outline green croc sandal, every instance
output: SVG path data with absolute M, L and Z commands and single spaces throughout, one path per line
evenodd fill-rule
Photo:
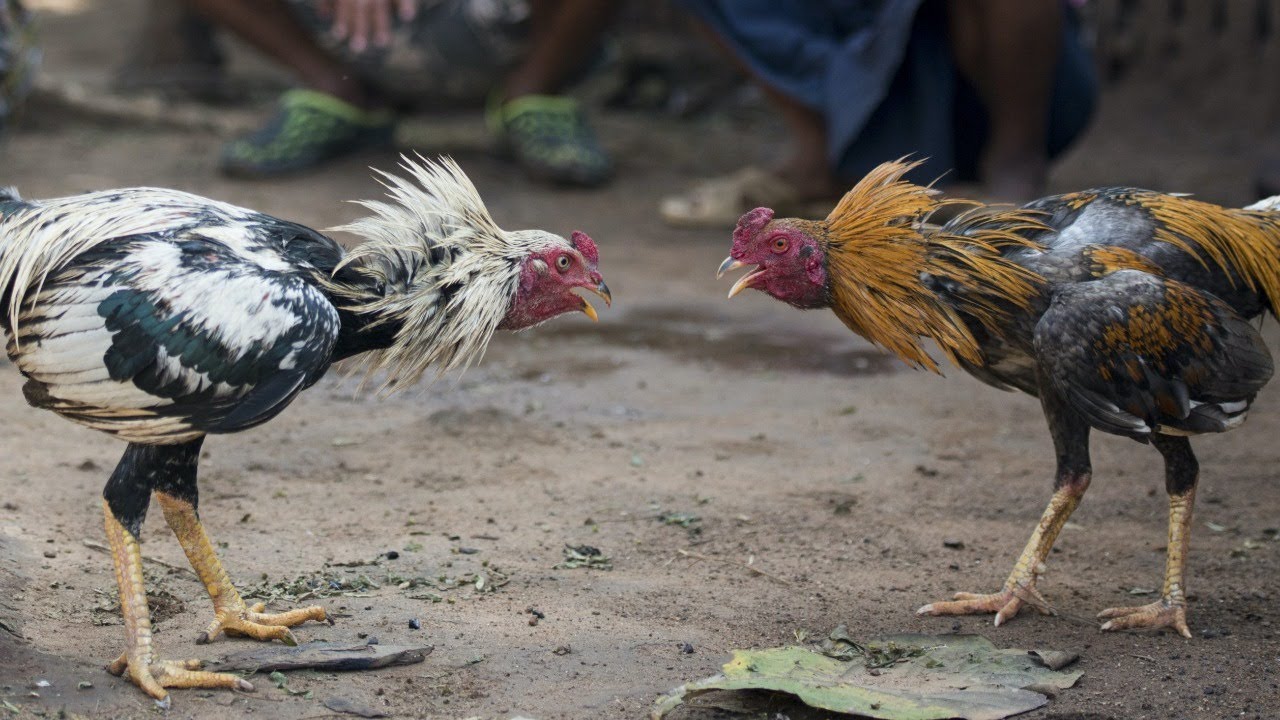
M 490 126 L 499 136 L 518 164 L 534 179 L 560 184 L 593 187 L 602 185 L 611 178 L 613 170 L 612 160 L 598 142 L 579 104 L 573 99 L 558 96 L 528 95 L 491 107 L 488 113 Z
M 291 90 L 281 96 L 277 112 L 263 127 L 249 135 L 224 145 L 220 168 L 228 176 L 246 178 L 264 178 L 310 169 L 330 160 L 368 148 L 387 146 L 392 143 L 395 124 L 391 111 L 365 111 L 328 94 L 308 90 Z

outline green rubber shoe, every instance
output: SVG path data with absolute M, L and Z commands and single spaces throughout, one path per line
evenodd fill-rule
M 395 124 L 391 111 L 366 111 L 325 93 L 300 89 L 286 92 L 279 100 L 277 112 L 263 127 L 247 136 L 227 143 L 223 148 L 220 166 L 223 173 L 233 177 L 250 178 L 263 178 L 307 170 L 339 157 L 369 148 L 389 146 L 392 142 Z
M 491 107 L 488 113 L 489 124 L 521 167 L 534 179 L 560 184 L 596 188 L 608 181 L 614 172 L 612 160 L 597 140 L 579 104 L 573 99 L 558 96 L 528 95 Z

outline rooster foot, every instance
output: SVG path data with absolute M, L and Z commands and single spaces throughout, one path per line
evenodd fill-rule
M 1046 601 L 1032 585 L 1005 588 L 1002 592 L 991 594 L 979 594 L 959 592 L 954 595 L 954 600 L 932 603 L 917 609 L 917 615 L 961 615 L 995 613 L 994 625 L 998 627 L 1017 615 L 1025 603 L 1044 615 L 1053 614 Z
M 126 677 L 150 696 L 165 710 L 169 707 L 169 696 L 164 688 L 225 688 L 251 692 L 255 689 L 252 684 L 234 674 L 199 671 L 201 660 L 170 661 L 151 659 L 149 652 L 132 658 L 127 651 L 105 668 L 114 675 Z
M 223 632 L 228 636 L 246 636 L 261 641 L 278 640 L 289 646 L 297 646 L 297 640 L 288 628 L 312 620 L 333 622 L 327 616 L 324 608 L 317 606 L 300 608 L 281 613 L 263 613 L 266 604 L 260 602 L 248 607 L 240 604 L 217 609 L 215 618 L 208 627 L 195 641 L 199 644 L 208 643 Z
M 1192 635 L 1186 621 L 1186 603 L 1175 603 L 1165 598 L 1143 606 L 1110 608 L 1101 612 L 1097 618 L 1108 620 L 1101 627 L 1101 631 L 1116 631 L 1120 630 L 1172 628 L 1184 637 L 1190 639 Z

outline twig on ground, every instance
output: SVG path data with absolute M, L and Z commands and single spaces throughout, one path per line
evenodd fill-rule
M 763 576 L 785 586 L 791 587 L 790 582 L 782 578 L 758 568 L 749 562 L 741 562 L 716 558 L 690 551 L 678 549 L 677 553 L 682 556 L 697 560 L 707 561 L 729 566 L 742 567 L 755 574 Z

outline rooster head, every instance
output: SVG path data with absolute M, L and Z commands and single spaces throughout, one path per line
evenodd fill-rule
M 805 309 L 826 307 L 830 305 L 824 224 L 795 218 L 774 219 L 774 213 L 771 209 L 759 207 L 741 216 L 733 235 L 733 243 L 730 255 L 720 266 L 718 276 L 736 269 L 754 265 L 755 269 L 742 276 L 729 291 L 729 298 L 748 288 L 755 288 L 795 307 Z
M 368 371 L 389 370 L 388 385 L 399 388 L 417 381 L 430 366 L 440 373 L 466 366 L 480 357 L 495 329 L 522 330 L 569 312 L 582 312 L 595 320 L 596 310 L 576 291 L 581 289 L 598 294 L 608 305 L 612 297 L 598 269 L 599 255 L 595 242 L 583 232 L 575 232 L 568 238 L 538 229 L 505 231 L 496 224 L 471 181 L 449 157 L 436 160 L 405 156 L 402 163 L 403 176 L 379 172 L 390 201 L 359 201 L 372 214 L 340 228 L 367 238 L 343 260 L 362 281 L 331 286 L 336 295 L 346 298 L 348 310 L 371 317 L 370 323 L 395 326 L 394 337 L 389 346 L 366 353 Z
M 529 252 L 519 263 L 519 281 L 514 298 L 499 327 L 503 329 L 518 330 L 532 327 L 564 313 L 582 312 L 593 320 L 597 320 L 597 313 L 591 304 L 575 291 L 579 289 L 599 295 L 608 306 L 611 302 L 611 294 L 598 269 L 599 255 L 594 241 L 582 231 L 574 231 L 569 240 L 545 233 L 548 243 Z

